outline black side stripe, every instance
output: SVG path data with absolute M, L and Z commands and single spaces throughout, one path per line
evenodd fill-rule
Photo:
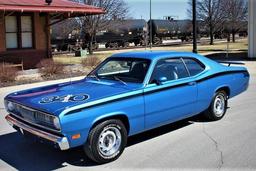
M 220 76 L 231 74 L 237 74 L 242 73 L 246 75 L 249 75 L 248 71 L 244 70 L 238 70 L 236 71 L 229 71 L 217 73 L 203 78 L 196 81 L 198 83 L 206 80 Z
M 194 81 L 196 83 L 199 83 L 213 78 L 217 77 L 231 74 L 242 73 L 246 75 L 249 75 L 248 71 L 243 70 L 239 71 L 240 70 L 236 71 L 229 71 L 217 73 L 200 79 Z M 173 88 L 176 88 L 189 85 L 190 83 L 190 82 L 194 82 L 192 81 L 184 83 L 179 84 L 166 87 L 157 89 L 155 90 L 149 91 L 144 93 L 144 95 L 152 94 L 158 92 L 166 90 Z
M 107 104 L 109 103 L 113 103 L 114 102 L 123 100 L 136 97 L 143 95 L 147 95 L 162 91 L 168 90 L 174 88 L 176 88 L 184 86 L 188 86 L 190 82 L 185 82 L 187 83 L 183 83 L 166 87 L 157 89 L 155 90 L 147 91 L 149 92 L 140 93 L 132 95 L 119 98 L 111 100 L 96 104 L 86 107 L 79 109 L 77 109 L 73 111 L 68 112 L 66 115 L 67 115 L 75 113 L 80 112 L 85 109 L 94 107 Z M 193 82 L 199 83 L 216 77 L 225 75 L 234 74 L 242 73 L 249 76 L 249 75 L 248 71 L 242 70 L 239 70 L 235 71 L 229 71 L 217 73 L 203 78 L 201 79 L 196 80 Z
M 182 84 L 178 84 L 174 85 L 161 88 L 153 90 L 146 92 L 144 92 L 144 96 L 145 95 L 153 94 L 158 92 L 167 90 L 171 89 L 185 86 L 189 85 L 189 83 L 180 83 Z
M 139 93 L 123 97 L 107 101 L 101 103 L 95 104 L 79 109 L 74 110 L 69 112 L 66 114 L 65 115 L 73 114 L 74 113 L 81 112 L 82 110 L 98 106 L 103 105 L 110 103 L 112 103 L 118 101 L 124 100 L 130 98 L 137 97 L 143 95 L 143 91 L 142 93 Z

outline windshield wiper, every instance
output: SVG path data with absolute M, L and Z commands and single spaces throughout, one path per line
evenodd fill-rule
M 98 81 L 100 81 L 99 77 L 95 74 L 89 74 L 91 75 L 87 75 L 89 76 L 87 77 L 94 78 Z
M 127 83 L 122 80 L 118 77 L 117 76 L 113 76 L 114 79 L 118 81 L 119 81 L 125 85 L 127 85 Z

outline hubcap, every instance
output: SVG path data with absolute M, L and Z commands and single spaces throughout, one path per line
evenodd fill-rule
M 223 95 L 219 95 L 215 98 L 214 105 L 214 112 L 217 118 L 218 117 L 222 117 L 225 112 L 225 105 L 226 101 L 224 96 Z
M 101 154 L 107 157 L 109 157 L 116 153 L 119 149 L 121 144 L 121 135 L 120 130 L 114 127 L 109 127 L 105 129 L 101 132 L 99 139 L 98 146 L 98 147 Z

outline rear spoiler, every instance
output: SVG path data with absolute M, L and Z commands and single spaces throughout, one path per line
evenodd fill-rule
M 226 61 L 216 61 L 219 63 L 224 64 L 228 64 L 228 66 L 235 65 L 245 65 L 245 63 L 240 62 Z

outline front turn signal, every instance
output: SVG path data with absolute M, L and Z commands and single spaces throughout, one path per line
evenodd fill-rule
M 82 136 L 79 134 L 74 134 L 72 137 L 73 140 L 78 139 Z

